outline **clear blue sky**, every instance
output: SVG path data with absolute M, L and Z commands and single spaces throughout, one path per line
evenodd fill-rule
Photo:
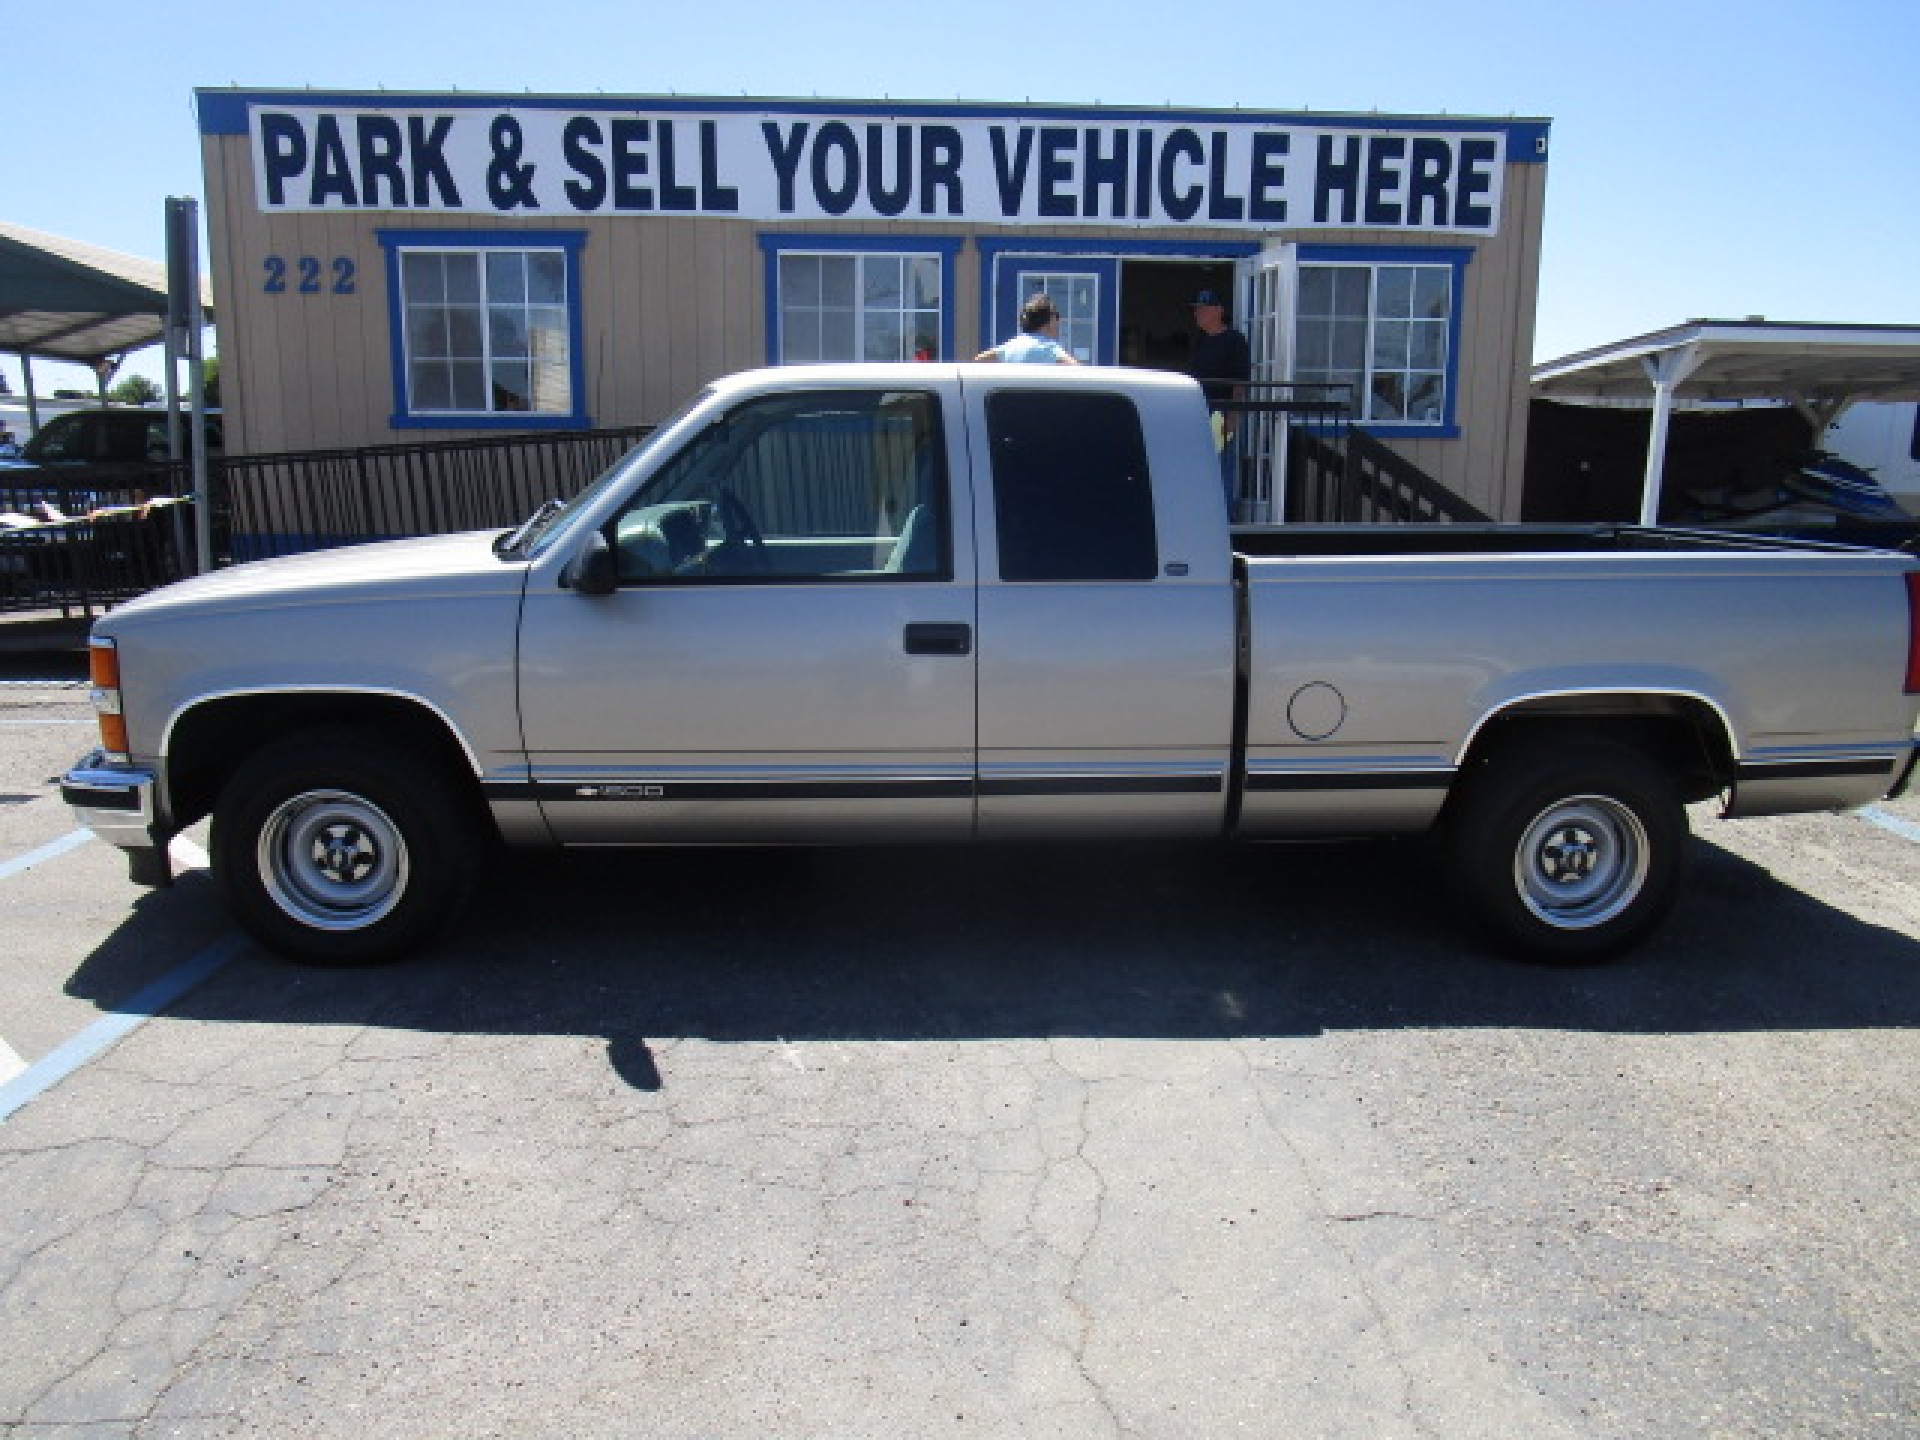
M 0 213 L 19 224 L 158 259 L 164 197 L 203 193 L 191 91 L 195 85 L 395 89 L 995 100 L 1535 116 L 1553 120 L 1536 358 L 1543 360 L 1697 317 L 1920 324 L 1920 5 L 1910 0 L 1673 0 L 1578 4 L 1539 0 L 1301 0 L 914 5 L 853 0 L 830 6 L 747 0 L 665 7 L 600 0 L 415 5 L 407 0 L 331 0 L 325 5 L 272 7 L 255 0 L 185 0 L 139 8 L 0 0 L 6 76 L 0 83 Z M 36 363 L 38 388 L 91 384 L 88 371 Z M 158 375 L 157 349 L 130 368 Z M 0 362 L 17 392 L 17 362 Z

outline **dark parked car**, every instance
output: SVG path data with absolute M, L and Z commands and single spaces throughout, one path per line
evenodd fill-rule
M 59 466 L 142 466 L 168 459 L 167 415 L 164 410 L 126 409 L 76 410 L 49 420 L 21 449 L 19 460 L 0 463 L 6 470 Z M 209 454 L 219 454 L 223 448 L 220 413 L 210 411 L 206 418 Z M 183 417 L 183 436 L 191 452 L 190 426 Z
M 127 408 L 77 410 L 51 419 L 22 448 L 18 459 L 0 459 L 0 606 L 11 609 L 133 595 L 179 577 L 177 511 L 147 508 L 146 502 L 188 489 L 183 477 L 165 470 L 168 448 L 166 411 Z M 222 437 L 218 413 L 207 414 L 209 455 L 220 454 Z M 183 438 L 190 444 L 190 426 L 183 425 Z

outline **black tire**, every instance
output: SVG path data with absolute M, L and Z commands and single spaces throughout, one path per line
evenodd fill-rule
M 476 885 L 483 848 L 475 814 L 461 789 L 464 779 L 422 754 L 358 727 L 328 727 L 290 735 L 256 752 L 227 780 L 214 809 L 211 848 L 213 870 L 240 925 L 262 944 L 293 961 L 330 966 L 373 964 L 398 957 L 429 939 L 461 908 Z
M 1465 776 L 1447 836 L 1457 894 L 1474 920 L 1514 957 L 1536 963 L 1574 965 L 1609 959 L 1643 939 L 1663 919 L 1677 897 L 1685 872 L 1689 833 L 1685 809 L 1670 779 L 1640 751 L 1613 741 L 1578 736 L 1556 740 L 1542 736 L 1505 744 Z

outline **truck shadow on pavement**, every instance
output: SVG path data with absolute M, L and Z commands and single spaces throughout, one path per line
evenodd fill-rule
M 248 944 L 225 970 L 169 1007 L 169 1015 L 215 1023 L 369 1026 L 443 1033 L 605 1036 L 612 1065 L 636 1088 L 659 1088 L 652 1046 L 668 1041 L 945 1040 L 1058 1037 L 1179 1039 L 1308 1036 L 1335 1030 L 1447 1027 L 1541 1028 L 1639 1033 L 1900 1027 L 1920 1025 L 1920 939 L 1849 916 L 1706 841 L 1696 841 L 1692 884 L 1665 929 L 1642 949 L 1607 967 L 1561 970 L 1518 965 L 1491 955 L 1451 912 L 1436 851 L 1427 840 L 1261 848 L 1100 845 L 967 849 L 660 851 L 501 861 L 476 909 L 428 951 L 396 966 L 335 972 L 290 966 Z M 204 936 L 215 897 L 204 875 L 143 899 L 135 917 L 75 971 L 67 990 L 111 1009 L 167 964 L 148 940 L 176 909 Z

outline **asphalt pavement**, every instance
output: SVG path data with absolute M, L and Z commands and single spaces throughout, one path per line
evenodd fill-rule
M 74 835 L 49 781 L 90 735 L 83 687 L 0 683 L 0 1034 L 19 1072 L 0 1092 L 0 1437 L 640 1436 L 1910 1437 L 1919 1433 L 1920 1042 L 1920 808 L 1722 824 L 1699 809 L 1691 890 L 1660 937 L 1615 967 L 1533 970 L 1492 959 L 1453 919 L 1432 848 L 1419 842 L 1301 847 L 669 852 L 501 862 L 478 909 L 431 951 L 400 967 L 327 973 L 286 966 L 235 937 L 190 834 L 171 890 L 135 890 L 116 854 Z

